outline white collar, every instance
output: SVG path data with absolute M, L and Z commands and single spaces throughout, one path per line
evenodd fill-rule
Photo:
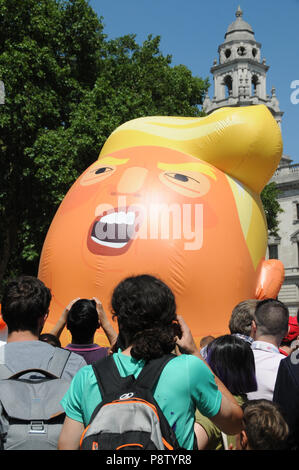
M 268 352 L 276 353 L 280 354 L 280 352 L 278 348 L 274 345 L 271 343 L 270 343 L 263 341 L 254 341 L 251 346 L 253 350 L 262 350 Z

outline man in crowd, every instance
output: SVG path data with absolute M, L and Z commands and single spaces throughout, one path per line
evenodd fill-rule
M 229 327 L 230 333 L 236 336 L 251 344 L 253 341 L 253 337 L 255 330 L 253 322 L 254 318 L 254 313 L 257 305 L 259 301 L 255 299 L 250 299 L 243 301 L 236 305 L 233 310 L 229 322 Z M 207 352 L 208 344 L 200 345 L 201 347 L 200 353 L 205 360 L 207 356 Z
M 298 347 L 290 353 L 290 355 L 280 362 L 274 391 L 273 400 L 275 402 L 279 405 L 283 415 L 288 424 L 290 433 L 289 438 L 289 447 L 297 451 L 299 448 L 299 349 Z M 299 323 L 299 309 L 297 315 L 297 320 Z
M 243 301 L 236 305 L 233 310 L 229 322 L 229 327 L 230 333 L 241 338 L 252 345 L 255 328 L 254 330 L 254 316 L 256 307 L 259 301 L 256 299 L 249 299 L 244 301 Z
M 289 313 L 287 307 L 280 301 L 273 299 L 266 299 L 258 303 L 255 312 L 255 318 L 253 322 L 254 330 L 254 341 L 251 346 L 254 354 L 256 370 L 256 375 L 258 387 L 257 392 L 251 392 L 247 395 L 249 400 L 258 399 L 266 399 L 271 401 L 273 397 L 274 387 L 280 362 L 285 356 L 280 353 L 279 349 L 282 340 L 287 333 L 288 329 L 288 325 Z
M 56 348 L 48 343 L 39 340 L 39 336 L 42 330 L 48 315 L 51 298 L 51 292 L 39 279 L 29 276 L 23 276 L 8 283 L 4 291 L 2 302 L 2 315 L 8 329 L 7 343 L 1 347 L 1 360 L 12 374 L 22 370 L 36 368 L 49 370 Z M 61 376 L 63 378 L 70 381 L 79 369 L 86 364 L 85 360 L 80 356 L 72 352 L 69 356 Z

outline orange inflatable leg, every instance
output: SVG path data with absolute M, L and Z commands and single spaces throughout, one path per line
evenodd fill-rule
M 256 294 L 256 299 L 263 300 L 269 298 L 276 298 L 278 295 L 284 280 L 284 267 L 283 263 L 279 260 L 273 259 L 263 261 L 263 262 L 259 278 L 257 283 Z

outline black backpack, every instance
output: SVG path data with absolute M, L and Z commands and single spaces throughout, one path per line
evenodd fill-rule
M 85 450 L 175 450 L 180 449 L 174 432 L 153 396 L 152 392 L 165 365 L 176 356 L 171 354 L 157 359 L 150 360 L 144 367 L 137 378 L 132 375 L 125 377 L 121 377 L 112 356 L 100 360 L 94 363 L 93 367 L 98 383 L 102 398 L 102 402 L 96 407 L 91 417 L 89 424 L 82 435 L 80 449 Z

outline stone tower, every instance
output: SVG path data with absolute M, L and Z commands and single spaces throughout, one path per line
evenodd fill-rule
M 272 86 L 271 96 L 267 95 L 266 86 L 266 75 L 269 68 L 265 59 L 261 59 L 261 44 L 256 41 L 252 27 L 243 19 L 243 13 L 239 5 L 235 14 L 236 20 L 229 26 L 225 35 L 225 40 L 218 48 L 219 60 L 215 59 L 214 63 L 211 69 L 214 80 L 214 96 L 211 100 L 207 93 L 203 103 L 203 109 L 208 114 L 221 107 L 228 106 L 246 106 L 260 104 L 265 104 L 269 109 L 280 126 L 283 113 L 280 109 L 276 95 L 275 88 Z
M 239 7 L 236 13 L 236 19 L 227 29 L 224 42 L 218 47 L 219 60 L 215 60 L 211 72 L 214 78 L 214 96 L 211 100 L 207 93 L 203 105 L 204 111 L 208 114 L 221 107 L 228 106 L 244 106 L 260 104 L 266 105 L 280 126 L 283 114 L 280 109 L 274 87 L 271 91 L 271 97 L 266 92 L 266 75 L 269 68 L 265 60 L 261 58 L 261 44 L 256 41 L 252 27 L 243 20 L 243 13 Z M 279 216 L 279 232 L 277 236 L 269 235 L 268 240 L 267 258 L 278 258 L 283 262 L 285 269 L 285 279 L 278 297 L 288 308 L 291 316 L 296 315 L 299 308 L 299 163 L 293 165 L 291 157 L 283 154 L 278 168 L 270 181 L 276 183 L 279 190 L 278 201 L 283 211 Z

